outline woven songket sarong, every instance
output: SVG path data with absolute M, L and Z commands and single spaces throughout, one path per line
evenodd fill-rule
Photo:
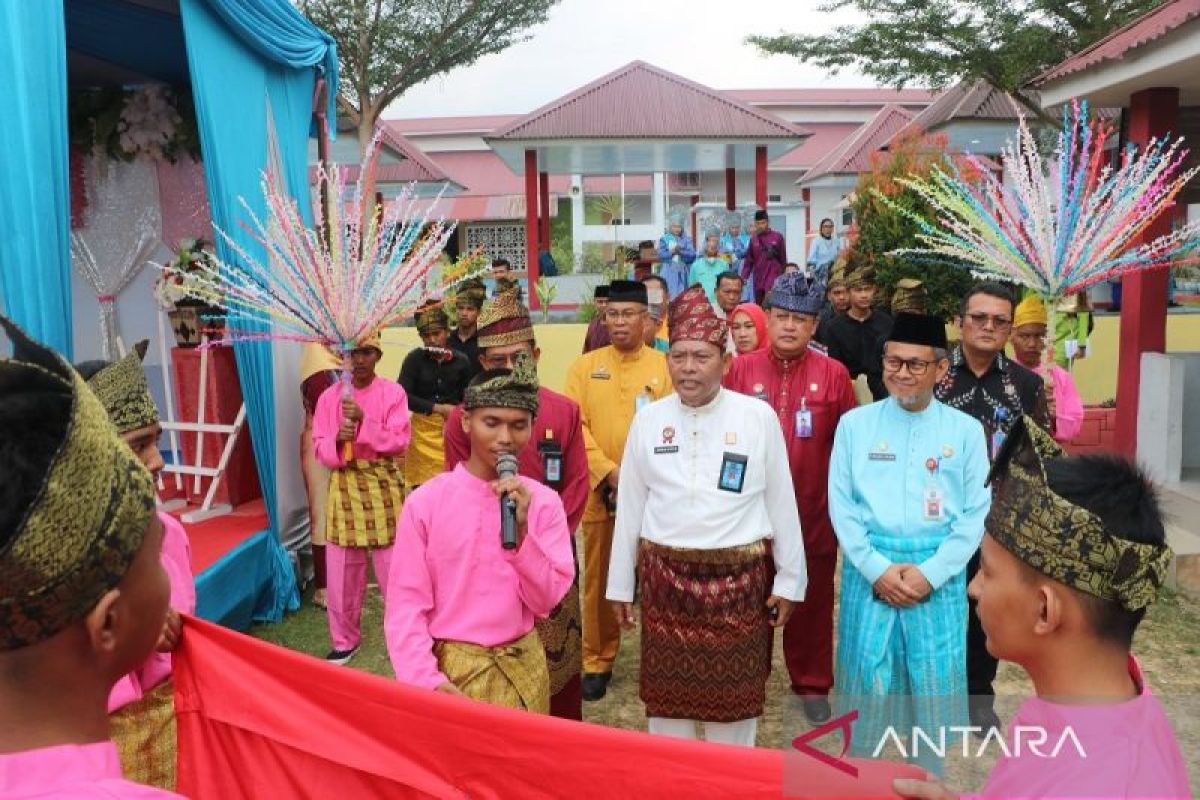
M 373 461 L 357 459 L 331 473 L 326 511 L 326 538 L 328 543 L 344 547 L 387 547 L 393 542 L 404 495 L 403 464 L 399 458 L 383 457 Z
M 924 601 L 908 608 L 896 608 L 876 598 L 873 588 L 853 565 L 843 563 L 836 679 L 842 711 L 859 710 L 850 750 L 851 754 L 871 756 L 890 725 L 904 737 L 917 726 L 935 742 L 939 734 L 951 726 L 967 725 L 966 644 L 967 604 L 965 570 L 951 578 Z M 896 537 L 871 534 L 873 548 L 894 563 L 921 563 L 934 554 L 943 537 Z M 940 769 L 940 763 L 928 763 L 927 768 Z
M 714 550 L 694 550 L 667 547 L 642 540 L 640 554 L 643 618 L 640 698 L 645 702 L 647 716 L 729 723 L 762 715 L 766 681 L 769 674 L 772 639 L 766 604 L 771 588 L 771 573 L 765 542 Z
M 412 439 L 406 454 L 404 475 L 407 485 L 415 488 L 444 471 L 444 451 L 443 428 L 446 419 L 439 414 L 424 414 L 416 413 L 411 416 L 412 428 Z
M 174 700 L 174 689 L 171 682 L 167 681 L 133 702 L 122 707 L 109 716 L 111 737 L 117 746 L 124 776 L 129 780 L 171 791 L 176 789 L 177 733 Z
M 511 643 L 494 647 L 486 647 L 471 643 L 442 640 L 435 641 L 434 648 L 439 670 L 459 689 L 470 698 L 501 706 L 547 714 L 550 702 L 549 679 L 544 650 L 535 629 Z
M 535 629 L 544 647 L 550 679 L 550 694 L 554 695 L 561 691 L 571 680 L 581 674 L 582 664 L 580 603 L 578 569 L 576 577 L 566 595 L 547 618 L 535 621 Z

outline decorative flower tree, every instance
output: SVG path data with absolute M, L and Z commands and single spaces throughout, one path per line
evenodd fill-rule
M 1018 143 L 1006 146 L 1002 157 L 1013 184 L 1007 185 L 972 155 L 965 159 L 982 178 L 968 181 L 958 167 L 935 169 L 928 178 L 910 178 L 899 181 L 926 199 L 937 212 L 934 220 L 899 209 L 920 225 L 923 247 L 899 250 L 892 253 L 964 266 L 980 277 L 1010 281 L 1032 288 L 1045 299 L 1050 315 L 1051 359 L 1058 301 L 1094 284 L 1137 270 L 1161 269 L 1200 261 L 1200 223 L 1189 223 L 1151 241 L 1141 241 L 1150 224 L 1175 203 L 1175 197 L 1200 169 L 1181 170 L 1188 153 L 1181 140 L 1155 139 L 1139 150 L 1128 144 L 1114 167 L 1104 145 L 1116 132 L 1109 122 L 1089 119 L 1087 103 L 1075 103 L 1063 110 L 1063 126 L 1058 138 L 1056 163 L 1047 166 L 1024 119 L 1020 121 Z

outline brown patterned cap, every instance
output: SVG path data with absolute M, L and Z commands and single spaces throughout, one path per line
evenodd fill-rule
M 514 369 L 497 369 L 484 371 L 472 379 L 464 394 L 464 409 L 469 410 L 480 408 L 509 408 L 524 409 L 536 416 L 539 406 L 539 383 L 535 365 L 528 353 L 521 352 L 516 358 Z
M 1092 596 L 1118 603 L 1131 612 L 1153 604 L 1165 579 L 1172 556 L 1169 546 L 1140 543 L 1111 536 L 1098 516 L 1054 493 L 1048 485 L 1044 464 L 1048 460 L 1066 456 L 1061 447 L 1029 417 L 1023 417 L 1010 432 L 992 468 L 988 482 L 994 486 L 993 501 L 986 523 L 987 533 L 1018 558 L 1040 573 Z
M 83 618 L 124 577 L 141 545 L 156 504 L 152 477 L 129 447 L 118 436 L 103 405 L 71 365 L 54 352 L 33 340 L 5 317 L 0 322 L 14 345 L 13 358 L 0 360 L 0 451 L 28 445 L 30 428 L 40 428 L 53 439 L 55 449 L 30 505 L 20 513 L 15 529 L 6 532 L 0 551 L 0 651 L 19 649 L 46 640 Z
M 521 342 L 531 342 L 535 340 L 534 330 L 528 309 L 521 303 L 515 291 L 504 291 L 484 306 L 478 320 L 478 344 L 480 348 L 505 346 Z
M 142 364 L 149 342 L 144 340 L 137 343 L 126 356 L 100 369 L 87 380 L 88 385 L 103 405 L 118 432 L 122 434 L 158 423 L 159 417 L 158 410 L 150 392 Z
M 703 287 L 696 284 L 680 294 L 670 305 L 669 317 L 669 340 L 671 344 L 682 340 L 706 342 L 715 345 L 723 350 L 726 346 L 728 331 L 727 321 L 717 315 Z

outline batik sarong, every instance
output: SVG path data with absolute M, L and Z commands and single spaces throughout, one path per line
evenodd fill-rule
M 115 711 L 109 716 L 111 737 L 117 746 L 124 776 L 128 780 L 173 792 L 176 787 L 177 732 L 172 683 L 168 680 L 136 700 Z
M 770 595 L 771 573 L 765 542 L 713 550 L 679 549 L 642 541 L 640 551 L 642 623 L 640 694 L 648 716 L 730 723 L 762 715 L 770 664 L 772 639 L 766 602 Z
M 405 487 L 402 463 L 399 458 L 385 456 L 372 461 L 357 458 L 342 468 L 333 470 L 330 480 L 326 511 L 326 538 L 328 543 L 344 547 L 365 547 L 380 548 L 390 546 L 394 539 L 398 518 L 402 507 Z
M 485 647 L 477 644 L 437 639 L 434 644 L 434 652 L 441 672 L 468 697 L 488 703 L 545 714 L 549 712 L 549 678 L 544 649 L 534 629 L 511 643 L 494 647 Z
M 544 647 L 549 675 L 551 696 L 558 694 L 572 679 L 580 676 L 582 668 L 580 597 L 577 569 L 576 577 L 567 593 L 547 618 L 536 620 L 535 629 Z
M 910 739 L 917 728 L 934 743 L 952 726 L 967 725 L 966 643 L 967 601 L 964 569 L 921 602 L 907 608 L 896 608 L 875 597 L 873 587 L 849 562 L 843 560 L 836 674 L 839 712 L 859 711 L 849 751 L 856 756 L 872 756 L 890 727 L 902 741 Z M 868 537 L 874 549 L 894 563 L 919 564 L 934 554 L 944 537 L 895 537 L 872 534 Z M 941 758 L 916 758 L 925 768 L 940 772 Z M 933 753 L 928 746 L 921 753 Z

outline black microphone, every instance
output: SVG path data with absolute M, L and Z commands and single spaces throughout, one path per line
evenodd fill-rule
M 507 550 L 513 550 L 517 548 L 517 520 L 516 516 L 517 504 L 515 500 L 506 493 L 500 499 L 501 529 L 501 543 L 503 548 Z M 497 459 L 497 471 L 500 479 L 515 477 L 518 472 L 518 460 L 513 454 L 505 453 Z

